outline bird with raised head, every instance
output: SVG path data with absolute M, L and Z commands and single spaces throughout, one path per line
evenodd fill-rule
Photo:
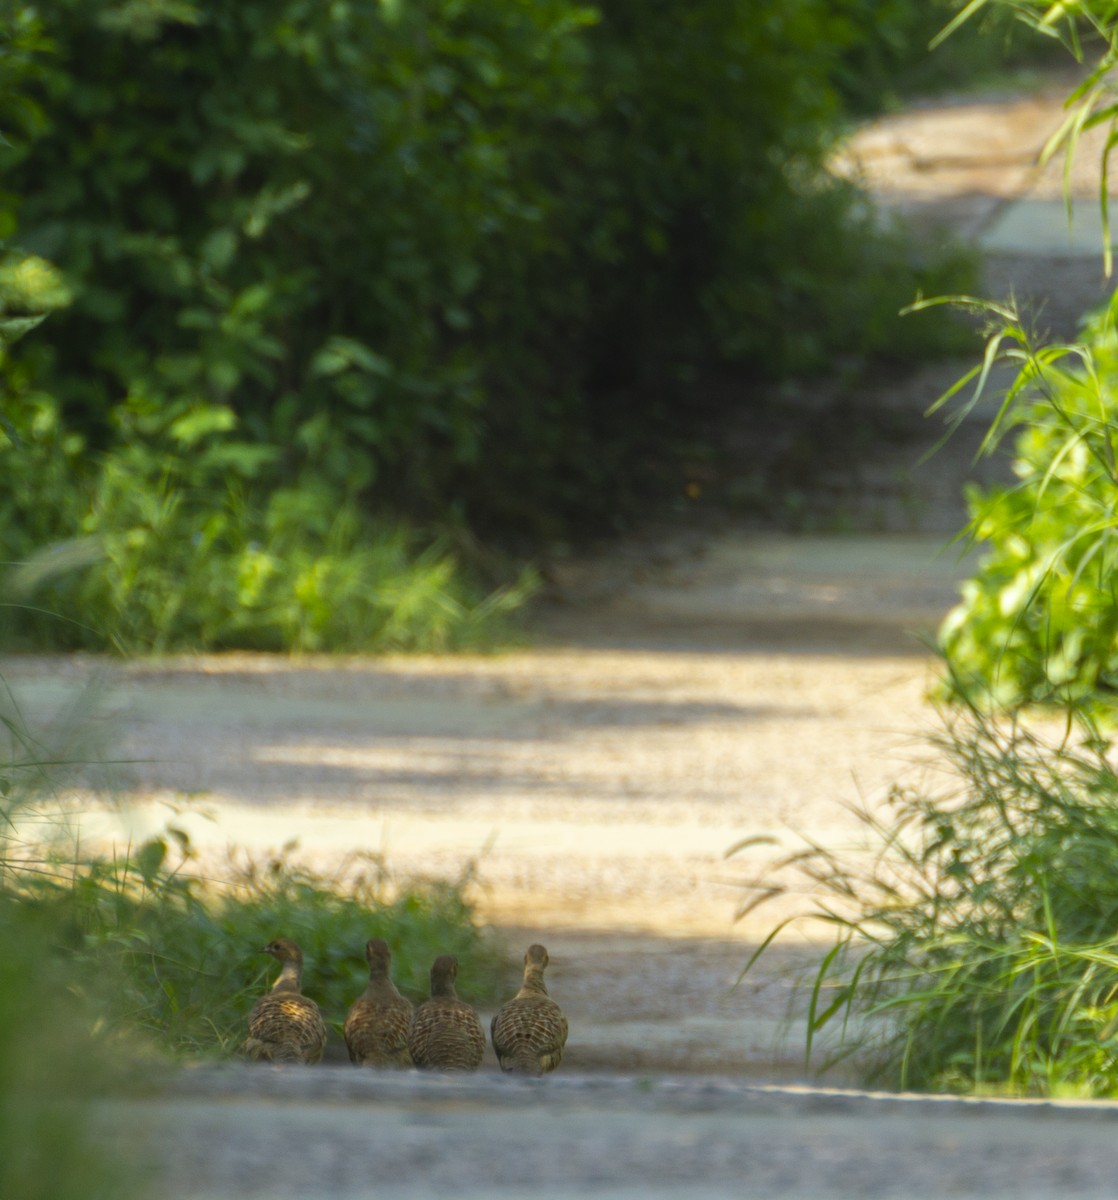
M 347 1014 L 344 1025 L 344 1036 L 352 1063 L 371 1067 L 409 1067 L 413 1065 L 408 1046 L 408 1038 L 413 1012 L 413 1004 L 399 992 L 390 976 L 391 952 L 386 941 L 380 938 L 371 938 L 366 942 L 365 955 L 369 968 L 369 981 L 364 993 L 354 1001 Z
M 559 1005 L 549 996 L 544 979 L 544 972 L 549 962 L 548 952 L 542 945 L 532 944 L 524 956 L 523 983 L 516 996 L 505 1003 L 494 1016 L 491 1023 L 491 1038 L 498 1062 L 503 1071 L 539 1076 L 554 1070 L 559 1066 L 568 1036 L 568 1022 Z
M 261 948 L 260 952 L 269 954 L 281 963 L 281 970 L 269 993 L 257 1001 L 249 1016 L 249 1033 L 242 1050 L 248 1057 L 258 1061 L 316 1063 L 322 1058 L 327 1036 L 326 1027 L 317 1004 L 301 993 L 303 957 L 300 947 L 290 939 L 278 938 Z
M 431 969 L 431 997 L 416 1008 L 409 1033 L 408 1045 L 415 1066 L 424 1069 L 447 1071 L 475 1071 L 482 1061 L 485 1047 L 485 1034 L 477 1013 L 472 1006 L 457 997 L 455 984 L 458 968 L 457 958 L 451 954 L 437 957 Z

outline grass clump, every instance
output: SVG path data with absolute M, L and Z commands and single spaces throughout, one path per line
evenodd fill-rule
M 261 863 L 242 857 L 232 860 L 218 885 L 183 871 L 192 854 L 184 834 L 173 831 L 145 843 L 125 859 L 85 861 L 63 876 L 24 881 L 22 901 L 47 913 L 57 932 L 57 944 L 72 957 L 79 978 L 97 1001 L 104 978 L 114 980 L 112 997 L 99 996 L 108 1028 L 142 1033 L 172 1055 L 224 1056 L 236 1052 L 244 1038 L 248 1012 L 276 975 L 272 960 L 257 951 L 278 935 L 293 938 L 306 954 L 303 990 L 318 1002 L 329 1025 L 339 1033 L 345 1012 L 368 980 L 363 946 L 371 935 L 385 938 L 394 952 L 393 974 L 402 991 L 416 1000 L 427 998 L 430 965 L 439 954 L 455 953 L 463 962 L 461 995 L 478 1003 L 493 999 L 504 960 L 477 927 L 465 893 L 466 882 L 419 881 L 396 889 L 379 859 L 357 855 L 330 874 L 297 862 L 290 847 Z
M 514 617 L 536 590 L 535 573 L 503 564 L 483 564 L 468 537 L 422 532 L 398 519 L 375 519 L 341 489 L 307 479 L 262 495 L 245 476 L 254 448 L 210 427 L 202 431 L 184 425 L 169 432 L 156 450 L 137 443 L 105 458 L 85 515 L 45 541 L 9 547 L 16 557 L 4 574 L 12 604 L 5 606 L 6 643 L 16 647 L 109 650 L 126 655 L 239 648 L 275 652 L 437 652 L 488 647 L 514 638 Z M 11 461 L 26 474 L 50 480 L 60 448 L 54 425 L 47 420 L 36 454 L 6 455 L 0 442 L 0 461 Z M 0 500 L 0 509 L 21 529 L 21 508 Z M 82 621 L 60 620 L 58 614 L 82 613 Z
M 826 1066 L 851 1055 L 876 1083 L 917 1090 L 1106 1096 L 1118 1095 L 1118 792 L 1118 777 L 1107 758 L 1107 745 L 1090 726 L 1075 726 L 1080 735 L 1052 743 L 1021 725 L 967 709 L 953 716 L 937 740 L 948 772 L 940 794 L 897 788 L 880 814 L 861 813 L 876 849 L 870 856 L 844 855 L 813 845 L 775 865 L 814 895 L 810 916 L 835 930 L 835 943 L 819 964 L 812 981 L 806 1050 L 809 1060 L 822 1037 L 829 1043 Z
M 120 1067 L 107 1040 L 90 1036 L 100 1015 L 87 996 L 75 991 L 69 962 L 52 951 L 55 925 L 17 895 L 16 878 L 35 879 L 39 867 L 16 836 L 14 819 L 32 787 L 39 787 L 47 777 L 49 755 L 29 753 L 38 747 L 18 722 L 0 712 L 0 732 L 10 732 L 13 751 L 0 752 L 0 1196 L 30 1200 L 125 1200 L 141 1194 L 139 1173 L 104 1146 L 91 1125 L 92 1102 L 122 1080 Z

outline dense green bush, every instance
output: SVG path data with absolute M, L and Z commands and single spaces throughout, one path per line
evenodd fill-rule
M 1118 350 L 1113 303 L 1086 318 L 1081 340 L 1073 345 L 1036 345 L 1013 304 L 980 304 L 993 327 L 984 359 L 943 401 L 975 382 L 971 398 L 960 412 L 968 412 L 988 388 L 989 370 L 998 363 L 1016 372 L 983 448 L 989 450 L 1012 434 L 1017 485 L 971 490 L 969 537 L 984 548 L 979 568 L 964 587 L 962 600 L 942 625 L 939 641 L 948 663 L 948 692 L 976 703 L 1011 709 L 1034 702 L 1071 704 L 1097 716 L 1113 709 L 1118 677 L 1118 591 L 1115 586 L 1118 465 L 1115 458 L 1115 383 L 1118 378 Z M 1013 3 L 991 0 L 966 11 L 1009 10 L 1050 39 L 1059 38 L 1077 57 L 1096 56 L 1092 68 L 1068 99 L 1068 116 L 1049 144 L 1048 153 L 1077 154 L 1081 134 L 1100 125 L 1111 133 L 1102 153 L 1109 155 L 1114 140 L 1113 67 L 1118 46 L 1118 14 L 1110 3 Z M 1099 178 L 1104 234 L 1099 256 L 1110 271 L 1108 173 L 1104 162 Z
M 819 369 L 831 354 L 888 353 L 895 345 L 894 313 L 926 279 L 919 264 L 884 256 L 855 195 L 820 172 L 836 123 L 835 50 L 875 35 L 869 26 L 841 30 L 823 0 L 766 0 L 760 5 L 609 0 L 603 3 L 430 0 L 324 5 L 297 0 L 241 0 L 205 5 L 179 0 L 49 0 L 34 7 L 49 45 L 21 84 L 28 108 L 5 153 L 5 186 L 19 220 L 18 247 L 60 266 L 74 296 L 43 336 L 21 342 L 6 365 L 9 389 L 44 430 L 17 441 L 6 457 L 28 457 L 0 482 L 7 508 L 34 521 L 35 537 L 9 534 L 4 556 L 25 559 L 44 527 L 55 540 L 77 537 L 73 513 L 109 487 L 100 476 L 133 477 L 155 507 L 165 431 L 187 426 L 254 511 L 264 513 L 275 489 L 305 491 L 304 504 L 466 522 L 471 529 L 556 533 L 581 520 L 599 527 L 638 493 L 642 463 L 693 420 L 695 379 L 721 361 L 768 373 Z M 35 464 L 57 443 L 67 447 L 78 493 L 47 503 Z M 196 505 L 221 511 L 226 486 Z M 191 533 L 209 537 L 200 514 Z
M 964 585 L 962 599 L 940 628 L 939 641 L 949 665 L 949 684 L 954 694 L 1007 709 L 1038 701 L 1112 707 L 1118 684 L 1118 547 L 1113 534 L 1118 523 L 1114 437 L 1118 416 L 1113 395 L 1118 374 L 1118 338 L 1108 315 L 1092 322 L 1083 346 L 1031 348 L 1019 325 L 1009 327 L 1018 344 L 1010 353 L 1022 367 L 995 433 L 1014 428 L 1014 486 L 970 490 L 970 535 L 984 548 L 978 569 Z

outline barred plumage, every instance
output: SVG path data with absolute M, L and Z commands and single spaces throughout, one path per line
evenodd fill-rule
M 468 1004 L 457 998 L 454 982 L 457 974 L 457 959 L 450 954 L 436 958 L 431 970 L 431 998 L 419 1005 L 414 1014 L 409 1035 L 409 1047 L 414 1064 L 419 1068 L 446 1071 L 475 1071 L 482 1061 L 485 1045 L 484 1031 L 476 1011 Z
M 390 977 L 391 952 L 384 939 L 372 938 L 366 942 L 365 956 L 369 966 L 369 982 L 364 993 L 351 1006 L 345 1020 L 344 1035 L 352 1063 L 373 1067 L 411 1067 L 412 1059 L 408 1047 L 408 1038 L 413 1012 L 413 1004 L 400 994 Z
M 542 945 L 534 944 L 525 953 L 523 983 L 517 995 L 498 1010 L 491 1022 L 491 1037 L 499 1065 L 503 1071 L 539 1076 L 556 1069 L 560 1064 L 568 1034 L 568 1022 L 558 1004 L 549 997 L 543 975 L 549 961 L 548 953 Z
M 270 992 L 256 1003 L 249 1017 L 249 1033 L 242 1049 L 247 1056 L 257 1061 L 316 1063 L 322 1058 L 327 1036 L 326 1027 L 316 1002 L 301 994 L 303 955 L 298 945 L 289 939 L 280 938 L 263 947 L 261 952 L 270 954 L 281 963 L 281 971 Z

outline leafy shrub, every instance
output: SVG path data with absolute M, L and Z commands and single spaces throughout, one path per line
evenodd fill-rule
M 1013 432 L 1015 487 L 971 490 L 969 537 L 986 548 L 980 567 L 964 588 L 962 601 L 942 624 L 939 641 L 949 665 L 948 694 L 1007 709 L 1035 702 L 1070 703 L 1098 714 L 1111 707 L 1118 676 L 1118 595 L 1113 584 L 1115 511 L 1114 382 L 1118 367 L 1112 305 L 1088 318 L 1079 344 L 1035 346 L 1013 304 L 981 304 L 994 326 L 984 358 L 940 403 L 976 380 L 974 394 L 961 413 L 969 411 L 985 391 L 991 369 L 1001 362 L 1017 372 L 982 448 L 988 451 Z M 1088 2 L 1065 4 L 989 2 L 969 5 L 958 15 L 961 21 L 979 12 L 1008 10 L 1051 41 L 1060 40 L 1080 59 L 1086 47 L 1098 56 L 1093 68 L 1068 97 L 1068 115 L 1047 146 L 1048 155 L 1063 149 L 1071 163 L 1083 132 L 1102 125 L 1112 132 L 1101 153 L 1109 157 L 1115 125 L 1110 76 L 1118 46 L 1118 26 L 1112 5 Z M 1109 272 L 1108 173 L 1104 160 L 1099 178 L 1105 237 L 1099 251 Z
M 1034 347 L 1014 309 L 987 305 L 1000 323 L 988 345 L 985 365 L 970 372 L 977 380 L 976 401 L 990 366 L 1001 357 L 1019 369 L 986 443 L 992 446 L 1007 430 L 1016 429 L 1014 470 L 1021 482 L 1014 488 L 972 492 L 970 535 L 988 548 L 979 570 L 965 587 L 962 601 L 941 628 L 940 641 L 951 668 L 951 692 L 1008 708 L 1032 702 L 1069 702 L 1098 711 L 1111 707 L 1118 678 L 1118 598 L 1113 581 L 1115 512 L 1114 381 L 1118 368 L 1112 305 L 1088 321 L 1080 345 Z M 1048 145 L 1051 153 L 1062 147 L 1071 159 L 1083 132 L 1100 125 L 1112 130 L 1102 154 L 1109 157 L 1115 124 L 1110 78 L 1118 36 L 1113 5 L 1088 2 L 1052 5 L 1038 2 L 1008 6 L 994 0 L 965 11 L 1010 7 L 1026 24 L 1051 37 L 1059 34 L 1078 58 L 1087 44 L 1098 56 L 1093 69 L 1069 97 L 1067 118 Z M 1108 175 L 1105 160 L 1099 178 L 1105 237 L 1100 249 L 1108 272 L 1111 265 L 1107 219 Z
M 252 485 L 275 448 L 238 438 L 234 413 L 224 406 L 178 406 L 166 411 L 126 410 L 118 414 L 125 441 L 104 457 L 97 477 L 88 483 L 84 515 L 75 511 L 79 494 L 65 475 L 82 455 L 82 438 L 60 433 L 56 407 L 37 396 L 14 416 L 9 447 L 0 446 L 0 461 L 10 458 L 26 499 L 37 499 L 22 530 L 22 562 L 8 577 L 15 607 L 8 612 L 8 642 L 37 640 L 65 646 L 111 646 L 122 654 L 239 647 L 278 651 L 436 651 L 479 646 L 512 635 L 510 616 L 534 590 L 534 576 L 525 570 L 514 583 L 492 590 L 470 575 L 450 547 L 392 520 L 371 521 L 351 498 L 313 477 L 263 493 Z M 59 516 L 51 490 L 71 503 L 78 536 L 50 542 L 49 518 Z M 81 614 L 81 621 L 58 622 L 56 614 Z
M 56 268 L 36 255 L 0 252 L 0 394 L 5 402 L 0 407 L 0 461 L 5 481 L 0 487 L 0 521 L 8 532 L 0 541 L 8 555 L 21 555 L 57 536 L 59 529 L 74 528 L 82 513 L 81 493 L 74 485 L 80 475 L 84 439 L 64 429 L 58 402 L 36 385 L 34 356 L 12 363 L 8 349 L 52 313 L 71 302 L 72 292 Z M 5 214 L 0 208 L 0 227 Z
M 52 321 L 50 343 L 22 349 L 12 365 L 57 407 L 64 436 L 83 439 L 87 497 L 103 460 L 137 432 L 135 413 L 229 409 L 241 443 L 262 448 L 253 465 L 253 504 L 305 478 L 363 506 L 545 536 L 633 503 L 646 454 L 689 422 L 688 386 L 714 362 L 737 361 L 752 370 L 818 369 L 832 352 L 877 353 L 893 342 L 878 315 L 896 309 L 919 287 L 921 267 L 902 263 L 885 282 L 856 253 L 871 233 L 845 234 L 855 196 L 820 171 L 839 112 L 831 85 L 833 17 L 823 0 L 765 0 L 761 6 L 610 0 L 596 7 L 560 0 L 308 5 L 299 0 L 245 0 L 205 5 L 176 0 L 50 0 L 35 7 L 51 48 L 23 86 L 36 115 L 6 155 L 6 185 L 17 199 L 20 246 L 62 267 L 75 301 Z M 76 534 L 65 511 L 55 522 L 60 539 Z M 827 331 L 840 292 L 842 327 Z
M 949 666 L 948 685 L 951 693 L 1008 709 L 1037 701 L 1110 706 L 1118 680 L 1118 594 L 1115 590 L 1116 471 L 1113 446 L 1116 417 L 1113 382 L 1118 376 L 1118 339 L 1108 316 L 1099 316 L 1089 324 L 1084 344 L 1033 348 L 1014 311 L 1005 309 L 1007 321 L 989 350 L 991 364 L 999 354 L 1020 369 L 988 438 L 988 447 L 1013 430 L 1015 486 L 970 489 L 968 536 L 985 548 L 978 570 L 963 586 L 962 600 L 942 624 L 938 639 Z

